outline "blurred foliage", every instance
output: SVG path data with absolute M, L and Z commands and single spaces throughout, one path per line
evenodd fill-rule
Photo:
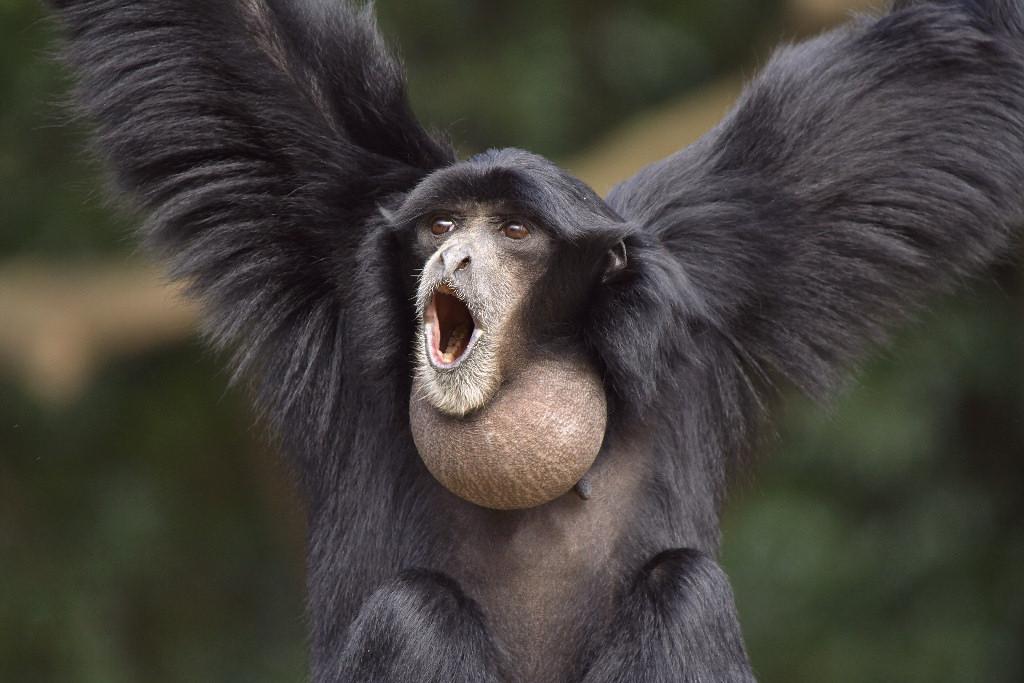
M 796 400 L 787 406 L 758 475 L 739 492 L 726 520 L 724 562 L 732 577 L 752 659 L 763 681 L 1024 681 L 1024 291 L 1019 268 L 1007 268 L 972 293 L 949 299 L 868 367 L 846 394 L 827 411 Z M 114 362 L 76 403 L 60 407 L 40 404 L 0 374 L 0 681 L 299 681 L 304 670 L 299 506 L 240 397 L 230 390 L 216 360 L 191 343 Z M 416 108 L 431 125 L 449 132 L 469 152 L 513 144 L 560 158 L 577 151 L 626 118 L 749 62 L 780 35 L 779 3 L 766 0 L 645 0 L 638 2 L 427 0 L 414 3 L 379 0 L 382 23 L 407 60 Z M 104 206 L 99 172 L 83 153 L 82 127 L 66 124 L 55 103 L 66 97 L 66 80 L 50 59 L 52 32 L 35 0 L 0 0 L 0 255 L 79 259 L 132 248 L 127 221 Z
M 83 126 L 68 125 L 67 111 L 58 105 L 68 100 L 67 82 L 56 62 L 53 26 L 36 0 L 0 0 L 0 189 L 0 257 L 27 252 L 46 254 L 72 254 L 79 257 L 89 257 L 117 247 L 130 247 L 125 218 L 105 209 L 96 166 L 84 152 Z
M 14 385 L 0 385 L 0 681 L 152 682 L 301 680 L 305 660 L 297 500 L 291 500 L 276 458 L 258 447 L 239 397 L 224 394 L 226 377 L 215 360 L 190 345 L 127 359 L 110 368 L 81 401 L 60 410 L 32 404 Z
M 950 299 L 896 341 L 828 411 L 795 400 L 784 411 L 775 445 L 766 456 L 753 484 L 742 490 L 726 519 L 723 562 L 732 579 L 751 656 L 761 681 L 899 682 L 954 681 L 1024 681 L 1024 362 L 1024 277 L 1019 268 L 1007 268 L 969 294 Z
M 663 101 L 749 58 L 750 46 L 777 17 L 778 3 L 761 0 L 652 0 L 624 3 L 607 0 L 521 0 L 515 3 L 457 0 L 422 0 L 416 3 L 378 2 L 377 8 L 386 34 L 394 37 L 409 70 L 411 91 L 420 115 L 472 152 L 492 147 L 523 147 L 556 157 L 575 151 L 630 114 Z

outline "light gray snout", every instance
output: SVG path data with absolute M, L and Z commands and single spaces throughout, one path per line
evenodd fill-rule
M 441 258 L 443 269 L 443 275 L 445 279 L 452 278 L 456 272 L 464 270 L 469 267 L 471 260 L 471 249 L 469 245 L 464 243 L 456 243 L 445 247 L 441 253 Z

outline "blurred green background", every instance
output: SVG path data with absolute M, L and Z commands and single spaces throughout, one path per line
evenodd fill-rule
M 191 331 L 192 311 L 160 289 L 134 249 L 130 219 L 104 203 L 100 172 L 84 152 L 83 130 L 59 114 L 67 80 L 49 58 L 54 33 L 34 0 L 0 0 L 0 682 L 302 681 L 305 673 L 301 517 L 286 472 L 265 442 L 240 392 L 228 389 L 220 360 L 202 348 Z M 947 298 L 872 362 L 834 405 L 823 410 L 795 397 L 784 409 L 757 475 L 740 486 L 727 515 L 723 561 L 732 578 L 752 660 L 762 683 L 885 681 L 1023 681 L 1024 677 L 1024 283 L 1021 267 L 1008 264 L 988 274 L 970 292 Z M 469 151 L 491 146 L 522 146 L 564 160 L 599 187 L 691 139 L 723 112 L 742 76 L 751 74 L 772 44 L 825 27 L 865 3 L 852 0 L 644 0 L 626 5 L 608 0 L 491 2 L 483 0 L 378 1 L 382 23 L 408 63 L 416 108 L 431 125 L 447 130 Z

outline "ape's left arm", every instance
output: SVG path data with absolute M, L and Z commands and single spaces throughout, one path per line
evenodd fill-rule
M 812 394 L 832 387 L 840 372 L 932 293 L 943 290 L 1007 253 L 1015 233 L 1024 223 L 1024 5 L 1014 0 L 898 2 L 892 13 L 879 19 L 865 19 L 814 40 L 778 52 L 724 122 L 691 148 L 648 168 L 614 190 L 608 201 L 626 218 L 643 226 L 649 242 L 636 248 L 637 258 L 667 274 L 677 296 L 671 298 L 690 335 L 658 335 L 661 353 L 715 352 L 708 364 L 719 368 L 723 353 L 747 370 L 779 372 Z M 665 349 L 682 337 L 699 341 L 685 349 Z M 657 363 L 631 365 L 634 374 Z
M 639 230 L 627 243 L 630 277 L 609 287 L 591 332 L 617 394 L 641 411 L 680 414 L 680 479 L 692 480 L 692 472 L 713 473 L 713 499 L 720 503 L 723 463 L 745 447 L 763 377 L 777 372 L 810 393 L 819 395 L 834 385 L 841 372 L 899 321 L 935 294 L 1005 255 L 1024 222 L 1024 4 L 1018 0 L 901 2 L 885 17 L 865 20 L 776 54 L 724 122 L 693 146 L 642 171 L 612 191 L 608 203 Z M 629 680 L 622 667 L 639 666 L 649 680 L 751 680 L 735 624 L 727 582 L 712 571 L 695 574 L 710 580 L 692 581 L 685 570 L 644 604 L 642 591 L 625 604 L 590 678 L 596 681 Z M 672 634 L 698 644 L 682 645 L 663 634 Z

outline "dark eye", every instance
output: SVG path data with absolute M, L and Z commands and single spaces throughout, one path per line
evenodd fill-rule
M 454 221 L 448 218 L 437 218 L 432 222 L 430 230 L 435 235 L 442 235 L 452 231 L 455 227 Z
M 501 231 L 505 237 L 515 240 L 519 240 L 527 237 L 531 234 L 529 230 L 525 225 L 525 224 L 513 221 L 502 226 Z

